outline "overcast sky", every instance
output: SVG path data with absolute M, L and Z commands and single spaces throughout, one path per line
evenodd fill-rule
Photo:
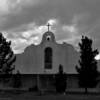
M 0 31 L 4 33 L 4 34 L 8 39 L 12 41 L 12 46 L 14 50 L 16 53 L 21 52 L 25 49 L 24 48 L 33 43 L 36 44 L 40 43 L 42 34 L 47 31 L 47 29 L 46 25 L 48 22 L 52 24 L 51 30 L 53 31 L 56 37 L 56 40 L 60 42 L 63 41 L 65 41 L 75 46 L 75 48 L 80 40 L 80 37 L 83 33 L 90 37 L 94 40 L 94 44 L 93 45 L 94 47 L 99 49 L 100 52 L 100 0 L 0 0 Z

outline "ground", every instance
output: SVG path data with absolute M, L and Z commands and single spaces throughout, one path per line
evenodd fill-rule
M 2 92 L 0 95 L 0 100 L 100 100 L 100 94 L 87 94 L 89 95 L 81 94 L 65 94 L 67 95 L 59 94 L 61 95 L 55 94 L 44 94 L 42 95 L 31 92 L 19 93 L 12 93 L 8 92 L 10 93 L 6 92 L 8 93 Z

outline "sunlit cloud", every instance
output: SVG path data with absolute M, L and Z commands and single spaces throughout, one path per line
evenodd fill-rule
M 100 52 L 95 58 L 96 60 L 100 60 Z
M 49 20 L 48 20 L 46 24 L 38 26 L 35 22 L 30 23 L 25 26 L 24 24 L 25 28 L 26 27 L 25 31 L 21 31 L 21 33 L 18 29 L 19 28 L 15 29 L 11 30 L 7 32 L 6 31 L 5 37 L 6 35 L 7 39 L 12 41 L 12 47 L 15 53 L 20 53 L 24 52 L 25 48 L 30 45 L 32 44 L 37 45 L 41 42 L 42 36 L 47 30 L 48 28 L 47 27 L 47 23 L 49 23 L 53 26 L 55 23 L 56 25 L 56 20 L 55 19 L 51 19 Z M 21 26 L 20 28 L 19 26 L 20 30 L 21 28 L 22 27 L 23 30 L 23 26 Z M 4 31 L 3 33 L 5 33 Z
M 57 22 L 57 19 L 51 19 L 47 21 L 47 25 L 49 23 L 51 25 L 57 24 L 58 20 Z

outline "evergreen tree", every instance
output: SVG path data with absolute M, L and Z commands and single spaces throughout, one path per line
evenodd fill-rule
M 95 58 L 95 57 L 98 53 L 98 50 L 97 49 L 95 50 L 92 49 L 92 41 L 93 43 L 92 39 L 91 39 L 86 36 L 82 36 L 81 43 L 79 43 L 80 51 L 80 58 L 79 63 L 80 67 L 76 66 L 76 69 L 79 74 L 79 86 L 85 88 L 85 93 L 87 93 L 87 88 L 92 88 L 96 86 L 97 84 L 97 80 L 96 80 L 98 75 L 97 66 L 97 62 Z
M 2 34 L 1 32 L 0 34 L 0 73 L 5 75 L 5 74 L 9 75 L 7 74 L 12 74 L 12 73 L 14 69 L 14 65 L 12 64 L 16 61 L 16 57 L 13 52 L 11 46 L 11 41 L 7 41 L 6 39 Z
M 59 65 L 59 71 L 56 75 L 55 80 L 56 78 L 56 91 L 59 93 L 64 93 L 66 89 L 66 75 L 63 71 L 63 66 L 61 65 Z

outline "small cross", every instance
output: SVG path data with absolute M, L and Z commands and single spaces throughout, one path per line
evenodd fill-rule
M 48 30 L 49 31 L 51 25 L 49 23 L 47 24 Z

